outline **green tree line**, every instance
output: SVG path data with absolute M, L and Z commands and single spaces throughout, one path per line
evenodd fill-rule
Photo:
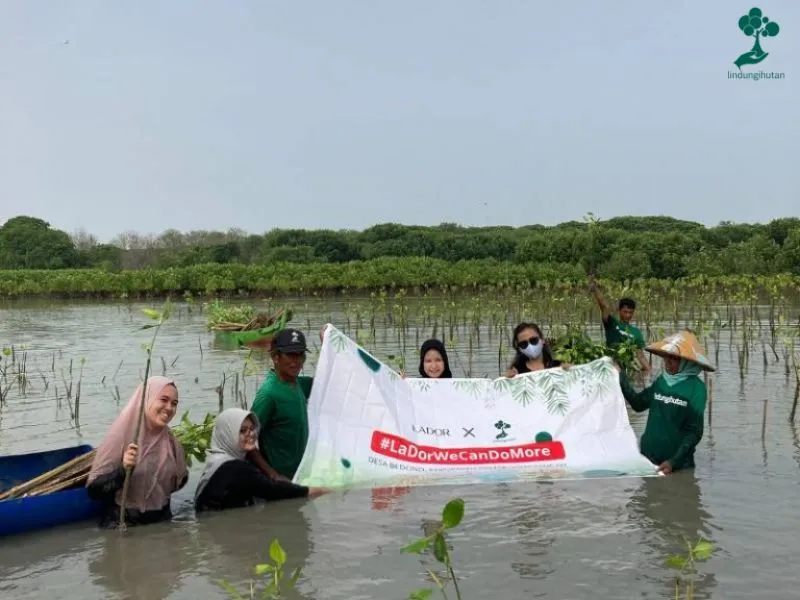
M 569 274 L 592 271 L 604 279 L 621 280 L 639 278 L 673 279 L 696 276 L 800 274 L 800 218 L 780 218 L 765 224 L 738 224 L 723 222 L 713 227 L 669 217 L 617 217 L 602 221 L 589 219 L 550 226 L 541 225 L 482 227 L 465 227 L 448 222 L 435 226 L 410 226 L 392 223 L 379 224 L 361 231 L 336 230 L 273 229 L 259 236 L 239 230 L 181 232 L 173 228 L 156 235 L 125 232 L 109 243 L 99 243 L 95 237 L 82 231 L 71 234 L 51 227 L 45 220 L 17 215 L 0 226 L 0 270 L 61 269 L 96 269 L 112 273 L 127 270 L 183 268 L 207 264 L 254 265 L 329 263 L 339 264 L 380 259 L 422 257 L 446 262 L 481 261 L 559 268 L 569 265 Z

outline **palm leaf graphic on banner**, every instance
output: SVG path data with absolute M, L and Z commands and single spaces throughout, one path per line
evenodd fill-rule
M 498 393 L 504 393 L 509 391 L 513 389 L 514 383 L 514 379 L 508 378 L 502 377 L 504 378 L 499 378 L 493 381 L 491 385 L 493 390 Z
M 512 384 L 511 390 L 514 401 L 525 407 L 533 403 L 537 395 L 536 385 L 532 376 L 518 376 L 511 380 Z
M 589 369 L 582 374 L 583 386 L 583 391 L 586 397 L 593 398 L 604 397 L 612 393 L 614 385 L 614 378 L 612 374 L 613 367 L 609 366 L 605 359 L 601 359 L 590 364 Z
M 540 375 L 538 379 L 539 387 L 544 398 L 546 409 L 552 414 L 566 415 L 569 405 L 569 401 L 565 386 L 564 375 L 567 374 L 563 371 L 556 372 L 546 371 Z
M 415 388 L 420 391 L 425 392 L 429 392 L 431 388 L 431 384 L 424 379 L 411 379 L 407 380 L 413 388 Z
M 350 344 L 349 340 L 344 334 L 337 330 L 335 330 L 330 333 L 330 341 L 333 348 L 337 353 L 341 353 L 347 350 Z
M 477 398 L 481 396 L 483 392 L 484 384 L 484 380 L 478 380 L 468 379 L 466 380 L 459 380 L 454 382 L 454 387 L 458 390 Z

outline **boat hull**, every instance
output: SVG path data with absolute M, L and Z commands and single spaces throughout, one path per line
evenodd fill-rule
M 239 347 L 268 348 L 278 331 L 272 328 L 265 328 L 260 330 L 255 330 L 236 332 L 216 331 L 216 340 L 221 346 L 230 347 Z
M 89 498 L 86 488 L 80 487 L 44 495 L 0 501 L 0 537 L 53 527 L 65 524 L 100 517 L 104 505 Z M 80 445 L 55 450 L 0 457 L 0 491 L 4 491 L 41 475 L 71 460 L 89 452 L 93 449 L 90 445 Z

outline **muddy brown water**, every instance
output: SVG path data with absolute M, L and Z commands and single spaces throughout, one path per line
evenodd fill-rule
M 464 599 L 672 598 L 673 574 L 664 564 L 665 555 L 682 550 L 682 536 L 712 538 L 719 552 L 701 567 L 695 598 L 799 598 L 796 556 L 800 555 L 796 501 L 799 490 L 800 443 L 798 432 L 787 420 L 795 385 L 779 362 L 763 367 L 760 351 L 754 352 L 746 379 L 740 380 L 736 354 L 723 344 L 714 381 L 713 422 L 699 446 L 696 471 L 659 479 L 615 479 L 535 484 L 511 483 L 353 491 L 328 495 L 314 501 L 286 501 L 196 518 L 190 502 L 201 467 L 194 465 L 188 486 L 173 498 L 174 522 L 132 530 L 125 538 L 87 522 L 0 540 L 0 598 L 103 598 L 227 598 L 214 581 L 224 578 L 244 588 L 254 564 L 266 560 L 269 541 L 279 537 L 289 556 L 289 566 L 304 565 L 295 599 L 403 599 L 426 582 L 419 557 L 399 554 L 400 546 L 423 533 L 423 521 L 437 517 L 447 500 L 460 496 L 467 502 L 464 523 L 451 537 Z M 150 333 L 136 330 L 144 321 L 138 304 L 41 303 L 0 308 L 0 347 L 14 344 L 19 361 L 26 345 L 29 387 L 24 397 L 13 387 L 0 419 L 0 455 L 55 448 L 83 442 L 96 445 L 134 388 L 144 368 L 143 344 Z M 154 373 L 162 373 L 161 356 L 180 385 L 182 410 L 189 409 L 194 419 L 219 409 L 216 387 L 227 372 L 226 406 L 233 404 L 232 373 L 240 371 L 247 352 L 214 347 L 203 315 L 183 309 L 170 320 L 156 343 Z M 344 329 L 344 305 L 335 301 L 305 302 L 295 323 L 317 341 L 317 330 L 330 318 Z M 474 350 L 474 375 L 497 375 L 497 338 Z M 74 390 L 83 358 L 79 430 L 73 426 L 64 393 L 71 358 Z M 239 385 L 250 401 L 266 364 L 263 356 L 255 357 L 258 373 Z M 390 333 L 378 331 L 379 354 L 398 353 L 398 344 Z M 770 398 L 765 442 L 761 440 L 763 398 Z M 415 370 L 415 339 L 407 341 L 406 356 L 411 371 Z M 646 415 L 631 415 L 633 427 L 640 434 Z M 115 385 L 122 396 L 119 405 L 114 395 Z

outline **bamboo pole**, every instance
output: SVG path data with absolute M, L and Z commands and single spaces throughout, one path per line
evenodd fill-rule
M 764 400 L 763 411 L 762 424 L 761 437 L 764 441 L 765 435 L 766 423 L 768 408 L 768 398 L 765 398 Z
M 144 378 L 142 385 L 142 392 L 138 409 L 138 416 L 132 443 L 138 444 L 139 437 L 145 409 L 147 385 L 151 366 L 151 357 L 152 347 L 148 352 L 148 358 Z M 130 467 L 126 467 L 121 499 L 119 525 L 120 530 L 124 532 L 125 528 L 125 512 L 127 496 L 130 483 L 130 477 L 132 469 Z
M 17 497 L 24 494 L 42 484 L 47 483 L 53 483 L 51 481 L 69 472 L 75 467 L 80 465 L 83 469 L 83 463 L 88 462 L 90 467 L 96 453 L 96 449 L 92 451 L 75 458 L 65 463 L 54 469 L 16 486 L 7 491 L 0 494 L 0 501 Z
M 86 471 L 78 474 L 68 479 L 60 481 L 61 482 L 51 484 L 50 486 L 32 492 L 26 495 L 29 497 L 39 496 L 48 494 L 63 490 L 72 486 L 73 485 L 84 482 L 88 478 L 89 472 L 89 468 Z

